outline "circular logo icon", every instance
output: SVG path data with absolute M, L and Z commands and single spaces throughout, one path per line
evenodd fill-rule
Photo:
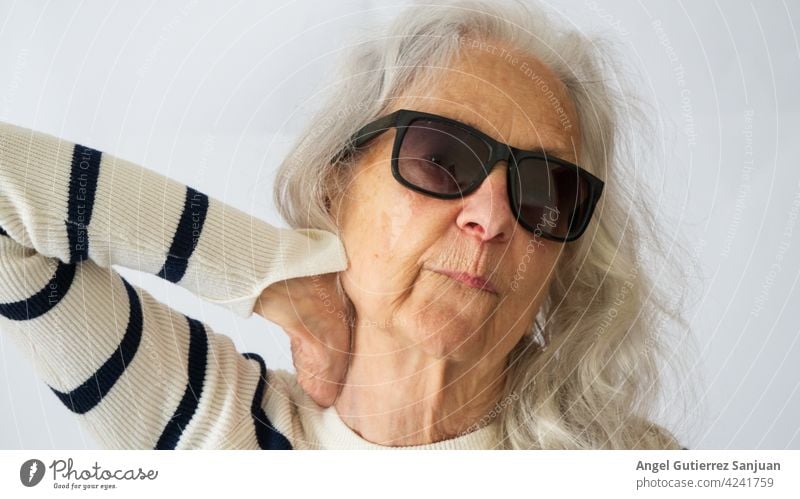
M 43 462 L 37 459 L 30 459 L 23 463 L 20 469 L 20 479 L 23 485 L 27 487 L 32 487 L 37 485 L 43 478 L 45 471 L 45 467 Z

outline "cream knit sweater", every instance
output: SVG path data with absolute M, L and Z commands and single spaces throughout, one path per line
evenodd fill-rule
M 274 227 L 179 183 L 134 164 L 88 147 L 31 130 L 0 122 L 0 333 L 7 335 L 30 360 L 42 380 L 105 448 L 168 449 L 208 448 L 253 449 L 392 449 L 366 441 L 344 424 L 334 408 L 321 409 L 300 388 L 293 373 L 268 368 L 259 354 L 238 352 L 230 338 L 189 317 L 180 314 L 122 278 L 111 266 L 117 265 L 158 275 L 242 317 L 250 317 L 260 292 L 270 284 L 285 279 L 344 270 L 348 264 L 343 245 L 333 233 L 313 229 L 293 230 Z M 492 449 L 500 443 L 496 422 L 460 437 L 405 449 Z

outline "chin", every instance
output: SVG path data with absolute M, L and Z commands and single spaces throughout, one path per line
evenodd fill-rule
M 485 345 L 485 337 L 489 332 L 490 321 L 485 321 L 486 315 L 479 313 L 481 306 L 465 306 L 463 302 L 457 304 L 447 303 L 442 300 L 438 302 L 429 303 L 419 309 L 413 314 L 412 327 L 408 329 L 409 339 L 416 347 L 420 348 L 428 355 L 433 358 L 440 359 L 464 360 L 478 356 Z

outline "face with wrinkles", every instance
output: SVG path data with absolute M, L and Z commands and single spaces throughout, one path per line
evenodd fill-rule
M 348 184 L 333 209 L 351 265 L 342 275 L 342 284 L 357 310 L 359 325 L 381 328 L 391 332 L 402 347 L 420 349 L 432 357 L 458 360 L 503 360 L 531 325 L 546 293 L 563 245 L 534 235 L 517 223 L 509 205 L 506 182 L 507 164 L 499 162 L 477 190 L 460 199 L 440 200 L 413 191 L 396 182 L 391 173 L 391 153 L 395 132 L 392 128 L 373 140 L 358 158 Z M 543 148 L 568 161 L 578 163 L 579 145 L 576 114 L 564 88 L 553 72 L 534 57 L 515 50 L 517 61 L 488 51 L 464 48 L 453 66 L 440 72 L 440 84 L 432 88 L 410 89 L 387 110 L 410 109 L 437 114 L 466 123 L 504 143 L 526 150 Z M 479 287 L 449 274 L 456 272 L 489 280 L 494 291 Z

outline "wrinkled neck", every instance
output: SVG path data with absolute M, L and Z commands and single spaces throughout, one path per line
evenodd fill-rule
M 490 365 L 485 361 L 458 361 L 432 358 L 417 348 L 397 340 L 402 337 L 390 327 L 358 326 L 354 329 L 353 352 L 344 385 L 334 405 L 344 423 L 366 440 L 383 445 L 421 445 L 456 437 L 478 429 L 490 421 L 489 416 L 502 395 L 505 365 Z

